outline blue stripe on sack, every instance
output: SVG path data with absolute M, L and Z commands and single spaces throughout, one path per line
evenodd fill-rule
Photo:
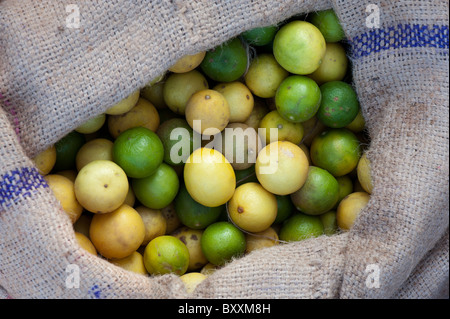
M 353 38 L 350 42 L 352 46 L 352 57 L 357 58 L 364 57 L 377 52 L 393 49 L 404 48 L 430 48 L 449 49 L 449 25 L 438 25 L 402 24 L 396 26 L 374 29 Z M 448 55 L 448 51 L 442 53 Z
M 4 175 L 0 176 L 0 206 L 7 207 L 12 205 L 13 203 L 22 198 L 32 196 L 34 191 L 41 187 L 46 188 L 48 185 L 43 176 L 39 173 L 37 169 L 33 167 L 26 167 L 14 170 Z

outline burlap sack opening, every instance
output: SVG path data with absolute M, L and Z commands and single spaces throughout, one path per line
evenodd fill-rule
M 322 1 L 206 1 L 76 1 L 81 15 L 80 28 L 68 28 L 66 7 L 75 1 L 59 1 L 3 0 L 0 4 L 0 89 L 2 106 L 0 110 L 0 234 L 0 296 L 16 298 L 437 298 L 448 293 L 448 167 L 448 2 L 438 1 Z M 72 225 L 42 178 L 36 171 L 30 158 L 94 115 L 99 114 L 165 70 L 181 56 L 211 48 L 251 28 L 280 22 L 293 15 L 334 7 L 349 40 L 354 82 L 372 140 L 369 151 L 375 188 L 371 200 L 350 232 L 275 247 L 255 252 L 229 264 L 206 279 L 191 296 L 187 295 L 178 277 L 172 275 L 150 278 L 130 273 L 85 252 L 77 245 L 73 235 Z M 80 271 L 80 286 L 71 286 L 74 267 Z

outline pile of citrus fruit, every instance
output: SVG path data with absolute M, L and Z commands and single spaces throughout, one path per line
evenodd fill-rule
M 208 51 L 185 56 L 159 77 L 131 94 L 102 114 L 84 123 L 34 159 L 35 164 L 45 178 L 73 224 L 75 234 L 81 248 L 122 268 L 145 275 L 178 274 L 190 292 L 207 276 L 230 261 L 258 249 L 349 230 L 369 200 L 372 190 L 370 164 L 365 151 L 370 142 L 356 94 L 351 84 L 351 73 L 342 29 L 334 12 L 326 9 L 301 18 L 296 16 L 277 25 L 252 29 Z

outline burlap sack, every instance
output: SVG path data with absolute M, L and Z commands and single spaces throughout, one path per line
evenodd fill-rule
M 15 298 L 406 298 L 435 298 L 448 295 L 449 149 L 448 1 L 355 1 L 272 0 L 120 1 L 94 1 L 2 0 L 0 4 L 0 88 L 1 92 L 0 131 L 0 296 Z M 250 28 L 277 23 L 295 15 L 332 7 L 336 10 L 349 41 L 354 82 L 372 141 L 369 152 L 373 172 L 374 190 L 370 201 L 350 232 L 264 249 L 232 262 L 206 279 L 191 296 L 187 295 L 179 278 L 173 275 L 146 277 L 128 272 L 82 250 L 75 241 L 71 224 L 42 178 L 37 172 L 30 158 L 94 115 L 99 114 L 164 71 L 181 56 L 214 47 Z M 79 28 L 70 28 L 66 6 L 76 4 L 81 15 Z M 76 269 L 79 275 L 79 286 L 72 283 Z

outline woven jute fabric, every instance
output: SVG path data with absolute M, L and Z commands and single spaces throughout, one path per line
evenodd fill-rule
M 270 1 L 201 0 L 191 1 L 62 1 L 2 0 L 0 8 L 0 298 L 365 298 L 437 298 L 448 295 L 449 145 L 448 1 L 346 1 L 304 0 Z M 346 34 L 352 68 L 352 78 L 371 139 L 368 155 L 372 166 L 374 189 L 369 202 L 350 231 L 267 248 L 234 260 L 205 279 L 191 295 L 187 294 L 179 277 L 172 275 L 146 277 L 126 271 L 84 251 L 76 242 L 71 222 L 30 159 L 88 119 L 99 114 L 165 71 L 181 56 L 212 48 L 250 28 L 278 23 L 294 16 L 329 8 L 335 9 Z M 80 15 L 79 28 L 68 27 L 69 5 L 77 5 Z M 75 268 L 79 276 L 79 285 L 73 286 L 71 280 Z

